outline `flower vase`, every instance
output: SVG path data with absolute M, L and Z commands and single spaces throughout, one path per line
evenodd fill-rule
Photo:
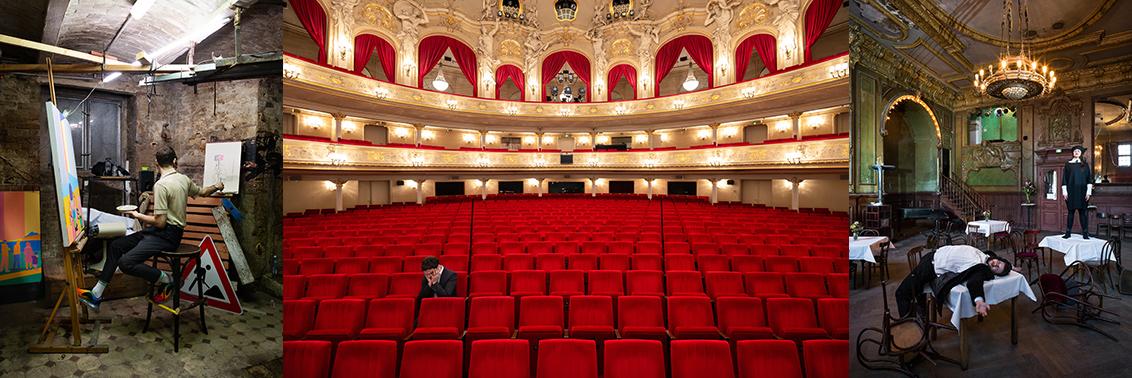
M 859 233 L 854 232 L 853 235 L 853 239 L 854 241 L 858 240 L 859 236 Z

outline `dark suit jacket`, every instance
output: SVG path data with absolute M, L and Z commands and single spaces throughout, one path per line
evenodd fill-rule
M 427 278 L 422 277 L 422 286 L 419 294 L 418 299 L 437 297 L 451 297 L 456 296 L 456 290 L 457 274 L 454 272 L 445 268 L 442 272 L 437 284 L 430 286 L 429 287 Z
M 954 273 L 949 272 L 939 276 L 932 285 L 934 296 L 940 300 L 936 303 L 942 304 L 948 300 L 951 289 L 960 284 L 965 284 L 970 293 L 970 297 L 973 304 L 974 298 L 981 297 L 985 298 L 983 284 L 987 281 L 994 280 L 996 276 L 987 264 L 984 263 L 973 266 L 962 272 Z M 995 253 L 988 253 L 989 256 L 996 257 Z

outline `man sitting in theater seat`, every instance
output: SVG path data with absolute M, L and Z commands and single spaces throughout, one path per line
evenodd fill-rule
M 422 261 L 421 268 L 424 275 L 422 279 L 422 287 L 417 299 L 440 297 L 452 297 L 456 295 L 456 291 L 457 273 L 447 270 L 444 266 L 439 264 L 438 258 L 434 256 L 427 256 Z
M 985 252 L 968 245 L 943 246 L 934 252 L 924 255 L 919 264 L 901 283 L 895 293 L 900 317 L 916 315 L 911 303 L 917 298 L 921 297 L 925 286 L 931 283 L 934 296 L 946 300 L 952 288 L 960 284 L 965 284 L 969 291 L 976 310 L 981 315 L 986 316 L 991 306 L 984 301 L 983 283 L 992 280 L 997 276 L 1007 276 L 1011 270 L 1011 263 L 989 251 Z

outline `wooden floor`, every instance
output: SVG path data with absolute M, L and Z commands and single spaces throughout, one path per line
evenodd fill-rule
M 1038 313 L 1030 313 L 1038 304 L 1023 296 L 1017 300 L 1018 345 L 1011 345 L 1009 302 L 992 306 L 990 313 L 981 323 L 969 318 L 963 325 L 971 331 L 968 338 L 970 354 L 969 369 L 965 372 L 957 366 L 943 363 L 937 366 L 922 360 L 914 366 L 914 371 L 922 377 L 1055 377 L 1132 376 L 1132 296 L 1116 294 L 1121 300 L 1105 302 L 1105 308 L 1120 314 L 1121 325 L 1093 321 L 1099 327 L 1122 341 L 1116 342 L 1090 330 L 1070 325 L 1055 325 L 1045 322 Z M 856 340 L 861 330 L 867 327 L 880 327 L 883 314 L 880 281 L 875 275 L 869 288 L 859 287 L 850 292 L 851 377 L 876 377 L 901 376 L 895 373 L 867 370 L 857 359 Z M 889 254 L 890 279 L 888 286 L 889 305 L 892 312 L 897 312 L 893 292 L 909 271 L 905 252 L 914 246 L 923 244 L 925 238 L 919 236 L 896 242 L 896 247 Z M 959 338 L 957 332 L 940 332 L 934 344 L 943 355 L 956 359 L 959 355 Z M 1054 272 L 1059 274 L 1064 267 L 1063 255 L 1054 252 Z M 1123 253 L 1124 261 L 1132 257 L 1132 240 L 1126 240 Z M 1040 290 L 1036 283 L 1032 288 L 1037 298 L 1041 299 Z M 945 307 L 943 316 L 949 319 L 950 313 Z M 1042 265 L 1042 272 L 1049 272 L 1049 266 Z M 1000 255 L 1009 256 L 1004 250 Z

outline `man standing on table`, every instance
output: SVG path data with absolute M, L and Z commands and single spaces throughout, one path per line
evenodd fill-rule
M 207 196 L 224 188 L 222 182 L 202 189 L 188 177 L 176 171 L 177 159 L 175 151 L 170 146 L 161 146 L 156 153 L 156 159 L 159 169 L 160 179 L 154 183 L 154 215 L 150 216 L 134 211 L 125 213 L 126 216 L 137 219 L 146 226 L 142 231 L 116 239 L 109 245 L 104 268 L 96 285 L 90 290 L 77 289 L 80 301 L 96 311 L 99 309 L 104 290 L 113 277 L 115 270 L 120 268 L 124 273 L 142 278 L 153 285 L 161 285 L 151 299 L 158 304 L 168 299 L 177 288 L 173 287 L 173 278 L 165 272 L 146 264 L 147 260 L 154 255 L 163 251 L 174 251 L 179 246 L 186 223 L 186 212 L 188 197 Z
M 457 273 L 447 270 L 444 266 L 439 264 L 439 260 L 434 256 L 427 256 L 422 260 L 421 267 L 424 276 L 422 279 L 422 286 L 418 298 L 419 299 L 438 297 L 452 297 L 456 295 L 456 289 Z
M 1083 239 L 1089 240 L 1087 209 L 1093 186 L 1093 173 L 1092 168 L 1082 156 L 1086 150 L 1083 146 L 1077 145 L 1072 148 L 1073 158 L 1066 163 L 1063 170 L 1061 191 L 1066 202 L 1067 211 L 1066 230 L 1062 238 L 1070 239 L 1074 213 L 1078 213 L 1082 231 Z
M 969 291 L 976 310 L 981 315 L 986 316 L 991 306 L 984 301 L 983 284 L 995 278 L 1008 275 L 1011 270 L 1011 263 L 990 252 L 984 252 L 968 245 L 945 246 L 923 256 L 919 264 L 901 283 L 895 293 L 899 314 L 902 318 L 914 315 L 913 301 L 923 296 L 924 287 L 930 284 L 935 297 L 946 301 L 952 288 L 964 283 Z

